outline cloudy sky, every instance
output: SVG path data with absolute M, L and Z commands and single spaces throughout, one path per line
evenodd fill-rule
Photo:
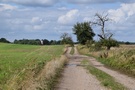
M 46 39 L 51 40 L 51 39 L 55 40 L 59 40 L 60 39 L 60 35 L 65 32 L 69 33 L 72 37 L 75 42 L 76 38 L 72 31 L 73 26 L 76 22 L 93 21 L 95 17 L 94 18 L 95 13 L 99 13 L 103 14 L 104 13 L 108 13 L 108 17 L 111 18 L 111 21 L 107 23 L 106 28 L 106 30 L 108 30 L 114 34 L 114 38 L 120 41 L 128 41 L 135 42 L 135 0 L 0 0 L 0 38 L 3 37 L 11 41 L 14 41 L 14 39 Z M 100 27 L 96 26 L 92 26 L 93 30 L 96 34 L 100 34 Z M 98 37 L 96 35 L 95 40 L 98 40 Z

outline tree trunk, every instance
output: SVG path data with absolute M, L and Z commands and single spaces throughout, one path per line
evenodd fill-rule
M 107 50 L 110 50 L 111 47 L 109 46 L 107 46 Z

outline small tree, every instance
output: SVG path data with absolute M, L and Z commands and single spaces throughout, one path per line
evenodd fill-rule
M 63 44 L 70 44 L 72 47 L 74 45 L 71 35 L 70 37 L 68 33 L 63 33 L 60 38 L 62 39 L 61 42 Z
M 111 47 L 119 46 L 117 41 L 113 39 L 112 38 L 113 34 L 111 33 L 105 32 L 105 23 L 111 19 L 108 18 L 108 14 L 104 15 L 102 15 L 98 13 L 95 14 L 96 18 L 97 16 L 97 21 L 93 24 L 96 24 L 100 26 L 101 26 L 101 31 L 102 33 L 97 35 L 100 37 L 100 42 L 99 40 L 100 43 L 99 44 L 103 45 L 101 46 L 106 46 L 108 51 L 109 50 L 110 50 Z
M 82 44 L 84 45 L 85 44 L 87 40 L 93 40 L 93 38 L 95 35 L 95 34 L 92 29 L 90 25 L 90 22 L 85 22 L 81 23 L 78 23 L 74 25 L 73 30 L 74 34 L 77 36 L 77 40 Z
M 114 47 L 119 46 L 118 42 L 116 40 L 112 39 L 101 39 L 99 42 L 102 44 L 100 45 L 107 47 L 107 50 L 110 50 L 111 47 Z
M 108 14 L 104 15 L 102 15 L 98 13 L 96 13 L 95 16 L 97 17 L 97 21 L 94 23 L 96 24 L 100 26 L 101 26 L 101 32 L 103 33 L 97 35 L 102 39 L 106 39 L 108 35 L 108 34 L 105 33 L 105 23 L 109 21 L 111 19 L 108 18 Z M 111 34 L 110 36 L 112 36 Z

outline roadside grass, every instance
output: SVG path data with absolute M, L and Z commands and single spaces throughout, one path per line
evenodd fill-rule
M 27 80 L 30 75 L 26 74 L 29 73 L 35 73 L 30 76 L 34 75 L 33 76 L 33 77 L 37 77 L 38 75 L 47 63 L 54 59 L 54 60 L 60 58 L 63 53 L 64 46 L 60 45 L 43 46 L 27 45 L 10 44 L 0 43 L 0 89 L 7 90 L 13 90 L 18 89 L 20 84 L 22 84 L 22 81 Z M 49 68 L 48 71 L 50 71 Z
M 72 47 L 70 53 L 72 56 L 74 53 L 74 47 Z
M 89 61 L 87 60 L 83 60 L 81 63 L 89 72 L 95 76 L 96 76 L 96 77 L 101 83 L 101 84 L 110 90 L 127 90 L 124 86 L 114 80 L 111 76 L 104 72 L 98 69 L 91 65 Z
M 61 70 L 62 71 L 64 66 L 67 61 L 67 60 L 66 56 L 62 55 L 61 58 L 53 60 L 52 60 L 46 64 L 42 71 L 38 77 L 38 81 L 40 82 L 40 87 L 39 85 L 38 90 L 53 90 L 55 88 L 55 84 L 56 85 L 61 74 Z
M 119 70 L 121 72 L 131 76 L 135 77 L 135 45 L 122 45 L 118 48 L 114 48 L 108 51 L 104 50 L 96 51 L 91 51 L 91 49 L 81 45 L 78 46 L 78 52 L 79 50 L 80 54 L 82 54 L 90 56 L 97 58 L 97 60 L 98 60 L 107 66 L 113 68 L 111 69 Z

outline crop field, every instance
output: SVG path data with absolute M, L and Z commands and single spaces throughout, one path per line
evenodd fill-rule
M 34 71 L 35 75 L 36 73 L 38 74 L 45 64 L 49 61 L 56 58 L 56 57 L 60 57 L 63 53 L 64 46 L 60 45 L 43 46 L 27 45 L 12 44 L 8 44 L 0 43 L 0 89 L 6 88 L 8 86 L 15 82 L 19 83 L 18 84 L 25 79 L 26 74 L 24 73 L 28 70 L 30 70 Z
M 92 56 L 96 58 L 101 62 L 105 64 L 105 65 L 117 70 L 121 70 L 120 71 L 132 76 L 135 76 L 135 45 L 120 45 L 120 47 L 114 48 L 110 49 L 112 50 L 106 51 L 108 50 L 91 51 L 91 49 L 84 46 L 78 46 L 78 48 L 80 52 L 81 53 L 83 54 Z

